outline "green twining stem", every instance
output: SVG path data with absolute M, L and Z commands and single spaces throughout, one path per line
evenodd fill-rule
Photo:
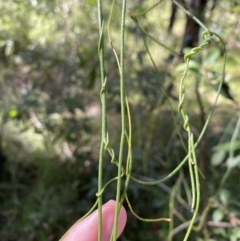
M 194 145 L 194 140 L 193 135 L 192 133 L 190 137 L 190 141 L 192 148 L 191 152 L 192 151 L 194 171 L 196 186 L 196 199 L 195 206 L 193 214 L 193 216 L 189 225 L 188 229 L 186 233 L 183 241 L 187 241 L 190 234 L 193 228 L 194 223 L 198 213 L 200 201 L 200 183 L 198 173 L 198 169 L 196 155 Z
M 132 17 L 138 17 L 144 15 L 153 9 L 160 4 L 163 0 L 160 0 L 152 6 L 146 10 L 140 13 L 134 13 L 136 14 L 132 13 L 129 9 L 128 11 L 128 15 Z
M 126 170 L 123 169 L 123 167 L 121 168 L 123 177 L 124 173 L 126 177 L 125 184 L 120 203 L 122 204 L 122 203 L 125 198 L 127 202 L 130 210 L 133 215 L 138 219 L 145 222 L 150 222 L 167 221 L 171 221 L 171 219 L 167 218 L 148 219 L 138 216 L 134 211 L 127 196 L 127 189 L 131 178 L 132 164 L 132 145 L 131 147 L 132 134 L 131 119 L 130 110 L 127 98 L 127 95 L 126 98 L 126 106 L 128 118 L 128 122 L 129 134 L 125 133 L 128 144 L 128 155 L 127 159 Z M 116 159 L 115 160 L 115 155 L 113 149 L 108 147 L 108 137 L 105 144 L 105 148 L 109 153 L 111 157 L 111 162 L 115 164 L 119 167 L 119 166 Z M 106 183 L 101 192 L 96 194 L 97 196 L 102 194 L 107 185 L 111 182 L 115 181 L 119 177 L 116 177 Z M 184 202 L 182 199 L 181 203 Z
M 187 131 L 188 135 L 188 162 L 190 177 L 191 184 L 192 190 L 192 199 L 191 210 L 193 211 L 195 204 L 195 198 L 196 200 L 195 193 L 195 182 L 192 164 L 192 159 L 191 150 L 192 148 L 190 139 L 192 134 L 189 124 L 189 119 L 187 115 L 186 115 L 184 111 L 183 106 L 185 95 L 185 93 L 184 80 L 187 74 L 189 66 L 189 63 L 191 55 L 190 54 L 189 58 L 186 58 L 187 63 L 186 64 L 186 68 L 184 72 L 180 81 L 179 94 L 179 104 L 178 109 L 181 114 L 184 121 L 183 128 Z
M 199 46 L 195 48 L 194 48 L 188 53 L 184 56 L 184 60 L 186 60 L 187 61 L 186 70 L 185 70 L 180 82 L 179 103 L 180 103 L 178 108 L 181 113 L 184 120 L 184 126 L 186 130 L 187 128 L 188 133 L 189 141 L 188 139 L 189 145 L 189 150 L 188 154 L 189 160 L 189 166 L 191 179 L 192 189 L 192 208 L 194 208 L 193 213 L 194 211 L 193 216 L 189 225 L 188 229 L 184 238 L 184 241 L 187 241 L 190 234 L 193 228 L 193 225 L 197 216 L 198 211 L 200 202 L 200 183 L 198 173 L 199 173 L 196 156 L 195 149 L 193 134 L 190 129 L 188 122 L 188 118 L 184 113 L 182 105 L 183 105 L 184 93 L 183 81 L 187 74 L 188 69 L 189 65 L 189 61 L 193 55 L 194 55 L 204 48 L 207 45 L 211 43 L 209 36 L 210 34 L 210 36 L 214 35 L 219 38 L 219 39 L 223 45 L 224 49 L 224 62 L 221 82 L 219 85 L 218 94 L 217 92 L 216 100 L 213 107 L 215 107 L 218 97 L 220 93 L 221 87 L 224 79 L 225 73 L 226 56 L 225 45 L 221 37 L 214 33 L 210 33 L 207 29 L 207 31 L 203 32 L 203 38 L 205 39 L 203 43 Z M 192 168 L 194 169 L 194 173 L 192 172 Z M 191 161 L 191 155 L 193 159 Z M 196 196 L 195 198 L 195 194 L 196 192 Z
M 177 130 L 177 134 L 182 144 L 184 149 L 186 149 L 186 148 L 181 135 L 178 127 L 177 122 L 173 113 L 174 112 L 166 90 L 162 84 L 161 86 L 162 91 L 163 89 L 163 95 L 160 95 L 160 96 L 157 102 L 156 107 L 157 107 L 161 104 L 164 99 L 165 98 L 166 98 L 170 108 L 172 116 L 174 122 L 175 130 Z M 141 33 L 144 43 L 145 48 L 148 54 L 154 68 L 157 75 L 160 77 L 159 70 L 158 72 L 157 66 L 151 54 L 146 41 L 145 33 L 142 30 Z M 148 158 L 148 150 L 150 150 L 149 146 L 150 148 L 151 142 L 149 141 L 147 141 L 145 149 L 146 149 L 145 154 L 143 157 L 143 159 L 146 163 L 146 159 Z M 152 123 L 153 127 L 156 120 L 156 116 L 154 116 L 150 119 L 150 123 Z M 149 137 L 151 137 L 153 133 L 153 129 L 152 127 L 149 133 Z M 137 25 L 138 26 L 139 26 L 137 20 L 138 19 L 133 19 Z M 144 169 L 146 170 L 146 166 Z M 141 28 L 140 29 L 141 31 Z
M 118 169 L 118 177 L 117 186 L 116 201 L 118 205 L 116 205 L 115 212 L 113 230 L 111 240 L 115 241 L 117 239 L 117 235 L 118 217 L 121 206 L 120 198 L 121 196 L 121 175 L 122 171 L 123 153 L 124 146 L 125 132 L 126 127 L 125 120 L 125 97 L 124 76 L 124 64 L 125 32 L 125 26 L 126 6 L 126 0 L 123 0 L 122 3 L 121 27 L 120 32 L 120 90 L 121 110 L 121 122 L 122 126 L 119 152 Z
M 93 211 L 97 205 L 98 204 L 98 200 L 96 200 L 96 201 L 90 210 L 81 218 L 74 223 L 71 227 L 62 237 L 59 241 L 63 241 L 66 236 L 72 228 L 73 227 L 83 220 L 84 219 L 93 212 Z
M 125 172 L 126 178 L 123 192 L 122 194 L 121 203 L 123 202 L 125 197 L 126 197 L 127 191 L 129 184 L 131 176 L 132 168 L 132 133 L 131 118 L 129 105 L 128 100 L 126 95 L 126 105 L 128 120 L 128 133 L 129 134 L 125 133 L 128 145 L 128 153 L 126 167 L 126 174 Z
M 145 222 L 156 222 L 165 221 L 170 222 L 171 220 L 172 219 L 166 218 L 159 218 L 153 219 L 143 218 L 137 215 L 134 211 L 129 201 L 127 194 L 126 193 L 126 197 L 125 197 L 129 208 L 132 214 L 138 219 Z
M 189 166 L 190 179 L 192 190 L 192 194 L 191 211 L 193 212 L 195 207 L 196 199 L 196 182 L 200 180 L 196 180 L 194 179 L 193 166 L 193 159 L 191 158 L 191 154 L 189 156 L 188 166 Z M 190 141 L 189 140 L 189 149 L 191 153 L 191 145 Z M 191 135 L 190 130 L 189 132 L 190 134 L 187 135 Z M 194 150 L 195 152 L 195 149 Z
M 100 197 L 103 193 L 108 185 L 113 182 L 117 180 L 119 178 L 117 177 L 110 179 L 103 187 L 101 191 L 96 193 L 95 195 L 98 197 Z M 124 173 L 122 173 L 121 176 L 122 178 L 124 175 Z
M 194 145 L 194 148 L 198 148 L 197 147 L 202 139 L 202 138 L 205 133 L 212 116 L 216 106 L 221 90 L 223 81 L 224 81 L 225 76 L 226 62 L 226 51 L 225 44 L 223 40 L 219 35 L 214 32 L 210 32 L 209 30 L 203 32 L 202 36 L 206 38 L 206 36 L 211 35 L 209 36 L 214 36 L 218 39 L 219 39 L 223 47 L 224 55 L 224 62 L 222 72 L 222 76 L 213 105 L 207 117 L 206 121 L 200 134 Z M 159 183 L 167 181 L 167 180 L 175 175 L 187 161 L 189 156 L 189 153 L 188 153 L 178 166 L 169 174 L 165 177 L 159 180 L 153 181 L 148 181 L 150 182 L 140 180 L 136 178 L 132 177 L 130 178 L 134 181 L 140 184 L 145 185 L 155 185 Z
M 171 220 L 171 222 L 169 222 L 169 234 L 167 238 L 168 241 L 172 241 L 172 231 L 174 227 L 174 214 L 175 208 L 174 210 L 175 202 L 175 197 L 177 193 L 177 191 L 181 182 L 182 182 L 183 177 L 182 173 L 181 173 L 173 187 L 172 191 L 171 192 L 169 204 L 169 216 Z M 182 218 L 181 216 L 180 218 Z
M 98 53 L 99 57 L 100 65 L 101 80 L 102 86 L 100 93 L 101 102 L 102 106 L 102 118 L 101 137 L 101 141 L 99 155 L 98 177 L 98 193 L 100 193 L 102 189 L 102 182 L 103 162 L 105 141 L 107 129 L 106 107 L 106 97 L 105 88 L 107 79 L 106 78 L 104 62 L 104 33 L 103 35 L 104 28 L 104 24 L 102 10 L 102 0 L 98 0 L 97 2 L 98 6 L 98 14 L 99 38 Z M 98 241 L 102 241 L 102 195 L 101 195 L 99 196 L 98 197 Z
M 205 46 L 210 44 L 211 42 L 212 41 L 208 38 L 209 39 L 205 39 L 205 41 L 200 45 L 198 47 L 192 48 L 190 52 L 184 55 L 184 60 L 190 59 L 192 56 L 196 54 L 205 47 Z
M 207 215 L 209 212 L 211 208 L 211 205 L 210 200 L 202 213 L 198 226 L 193 226 L 193 230 L 196 232 L 199 232 L 202 228 L 204 224 L 207 217 Z
M 124 88 L 124 92 L 120 93 L 124 93 L 125 99 L 125 103 L 127 112 L 128 120 L 128 134 L 125 129 L 126 128 L 121 128 L 125 130 L 125 135 L 127 140 L 128 146 L 128 153 L 126 167 L 124 171 L 124 169 L 115 158 L 115 155 L 113 149 L 108 147 L 108 139 L 107 139 L 105 144 L 105 148 L 109 153 L 111 157 L 111 162 L 117 165 L 118 166 L 118 170 L 121 170 L 122 174 L 124 173 L 126 177 L 124 188 L 121 198 L 120 203 L 118 203 L 120 210 L 120 207 L 124 199 L 126 198 L 131 211 L 133 215 L 134 215 L 139 219 L 148 222 L 168 220 L 167 221 L 170 219 L 161 218 L 159 219 L 145 219 L 140 217 L 133 211 L 130 203 L 128 199 L 127 198 L 127 189 L 131 178 L 132 164 L 132 145 L 131 147 L 132 134 L 131 121 L 130 110 L 126 93 L 125 86 Z M 116 1 L 113 1 L 109 17 L 108 24 L 108 32 L 109 42 L 111 46 L 115 56 L 118 66 L 121 77 L 122 69 L 122 65 L 113 46 L 113 44 L 110 35 L 110 25 L 114 3 Z M 112 241 L 114 238 L 112 233 L 112 235 Z
M 200 45 L 192 49 L 189 53 L 185 54 L 184 59 L 186 62 L 186 68 L 180 81 L 179 104 L 178 109 L 182 116 L 184 123 L 183 127 L 188 132 L 188 148 L 186 157 L 182 161 L 171 173 L 162 179 L 155 181 L 148 182 L 139 180 L 131 176 L 132 166 L 132 145 L 131 147 L 132 133 L 130 112 L 124 84 L 124 52 L 125 38 L 124 34 L 126 10 L 126 0 L 122 0 L 121 32 L 120 30 L 120 61 L 113 47 L 109 32 L 109 28 L 114 2 L 113 3 L 108 24 L 108 31 L 109 41 L 116 58 L 120 74 L 120 88 L 121 110 L 121 121 L 122 127 L 119 154 L 119 159 L 116 160 L 113 149 L 109 148 L 109 140 L 107 130 L 106 103 L 106 88 L 107 80 L 104 63 L 104 24 L 102 10 L 102 0 L 98 0 L 98 15 L 99 35 L 98 52 L 100 64 L 101 82 L 102 86 L 100 92 L 100 96 L 102 107 L 102 116 L 101 141 L 99 155 L 98 182 L 98 190 L 96 194 L 97 198 L 96 202 L 86 215 L 76 222 L 77 223 L 91 213 L 98 203 L 98 241 L 102 241 L 102 197 L 105 187 L 117 179 L 116 203 L 117 203 L 114 216 L 114 223 L 111 241 L 116 241 L 117 235 L 118 217 L 123 200 L 126 199 L 130 210 L 138 219 L 149 222 L 164 221 L 172 221 L 168 218 L 150 219 L 145 219 L 138 216 L 133 210 L 127 195 L 127 191 L 130 179 L 140 184 L 147 185 L 154 185 L 167 180 L 177 173 L 184 164 L 188 160 L 190 176 L 192 188 L 192 207 L 193 215 L 183 241 L 187 241 L 192 229 L 199 230 L 202 226 L 210 208 L 210 201 L 208 204 L 201 219 L 198 227 L 193 227 L 195 221 L 198 213 L 200 201 L 200 191 L 199 172 L 195 150 L 202 138 L 205 132 L 217 103 L 225 76 L 226 54 L 225 44 L 222 38 L 217 34 L 208 30 L 199 20 L 186 10 L 176 1 L 172 0 L 177 6 L 184 10 L 184 12 L 190 16 L 205 29 L 202 35 L 204 42 Z M 184 113 L 183 106 L 185 94 L 184 81 L 187 74 L 191 57 L 211 43 L 212 35 L 219 39 L 224 49 L 224 60 L 222 76 L 214 103 L 198 139 L 194 143 L 194 138 L 190 128 L 188 116 Z M 117 165 L 118 169 L 118 176 L 110 180 L 103 186 L 102 179 L 104 156 L 104 151 L 108 151 L 111 157 L 111 162 Z M 128 13 L 139 28 L 143 36 L 145 46 L 150 57 L 157 72 L 156 66 L 147 47 L 145 35 L 171 52 L 177 54 L 174 50 L 172 50 L 157 40 L 139 26 L 137 16 L 144 14 L 156 7 L 163 0 L 159 0 L 157 3 L 143 13 L 135 15 Z M 125 169 L 123 167 L 123 152 L 125 137 L 128 144 L 128 152 L 127 161 Z M 123 175 L 126 177 L 124 189 L 121 195 L 121 184 Z M 125 106 L 127 110 L 128 122 L 128 132 L 126 131 L 125 114 Z M 174 197 L 176 193 L 173 193 L 171 201 L 171 207 L 174 212 Z M 229 155 L 233 155 L 232 151 Z M 60 241 L 65 237 L 65 234 Z M 173 211 L 171 215 L 173 218 Z
M 191 184 L 192 190 L 192 199 L 191 210 L 193 211 L 195 204 L 196 197 L 195 196 L 195 183 L 193 169 L 192 165 L 192 161 L 191 148 L 192 150 L 191 142 L 190 138 L 192 134 L 189 124 L 189 118 L 185 113 L 183 109 L 183 105 L 185 96 L 185 93 L 184 80 L 188 72 L 189 65 L 190 59 L 193 54 L 195 54 L 195 50 L 190 56 L 188 52 L 188 58 L 185 58 L 186 62 L 186 68 L 182 76 L 180 81 L 179 92 L 179 104 L 178 109 L 181 114 L 184 121 L 183 128 L 187 131 L 188 135 L 188 162 L 190 177 Z
M 171 48 L 167 46 L 163 43 L 161 42 L 151 35 L 140 26 L 138 21 L 136 17 L 131 15 L 130 13 L 129 15 L 135 23 L 142 33 L 152 40 L 153 41 L 159 45 L 166 49 L 170 52 L 173 53 L 173 54 L 178 56 L 180 54 L 176 53 L 178 52 L 176 51 Z
M 206 26 L 196 17 L 193 15 L 180 4 L 175 0 L 172 0 L 172 2 L 182 10 L 189 16 L 193 18 L 195 22 L 197 22 L 203 29 L 207 30 Z

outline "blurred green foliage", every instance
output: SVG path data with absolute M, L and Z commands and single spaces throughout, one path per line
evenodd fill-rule
M 0 111 L 1 115 L 0 138 L 0 240 L 32 241 L 50 240 L 58 240 L 71 225 L 88 211 L 96 199 L 98 156 L 101 124 L 99 92 L 100 88 L 99 77 L 97 10 L 96 2 L 91 0 L 50 0 L 1 0 L 0 5 Z M 132 113 L 133 133 L 133 175 L 142 179 L 158 179 L 167 175 L 178 165 L 186 153 L 177 134 L 177 129 L 185 142 L 187 141 L 177 112 L 178 84 L 182 66 L 182 59 L 168 60 L 169 52 L 157 44 L 147 40 L 148 46 L 157 65 L 159 73 L 155 72 L 147 54 L 140 32 L 129 16 L 126 22 L 127 43 L 126 48 L 126 87 Z M 203 141 L 198 150 L 199 166 L 205 177 L 201 179 L 202 195 L 201 211 L 203 211 L 207 200 L 216 192 L 222 182 L 219 192 L 200 232 L 194 232 L 189 240 L 229 240 L 234 241 L 240 239 L 240 213 L 239 172 L 240 154 L 238 117 L 240 97 L 239 67 L 239 3 L 220 1 L 213 13 L 207 8 L 206 19 L 208 27 L 221 34 L 226 41 L 228 56 L 227 70 L 225 78 L 228 88 L 220 99 L 214 116 Z M 151 187 L 144 187 L 131 182 L 128 192 L 131 203 L 138 216 L 153 218 L 169 215 L 169 199 L 178 176 L 184 175 L 184 180 L 179 187 L 174 207 L 174 241 L 182 240 L 186 228 L 177 232 L 179 226 L 191 218 L 189 206 L 189 174 L 185 165 L 180 173 L 166 183 Z M 222 54 L 219 46 L 215 44 L 197 55 L 191 63 L 191 69 L 188 79 L 186 100 L 193 130 L 198 135 L 208 112 L 212 104 L 215 93 L 214 87 L 218 83 L 221 72 Z M 117 156 L 120 130 L 119 77 L 116 61 L 109 45 L 106 44 L 106 68 L 108 73 L 107 100 L 109 122 L 110 144 Z M 165 1 L 160 6 L 141 18 L 140 24 L 157 38 L 179 51 L 184 25 L 184 16 L 180 13 L 172 34 L 167 34 L 167 27 L 170 15 L 170 1 Z M 126 229 L 120 240 L 167 240 L 169 229 L 168 223 L 142 223 L 128 212 L 128 221 Z M 110 36 L 118 53 L 120 5 L 117 1 L 110 27 Z M 104 183 L 114 176 L 118 169 L 110 163 L 110 157 L 106 155 L 107 164 L 104 168 Z M 155 2 L 131 1 L 127 4 L 131 11 L 145 9 Z M 115 197 L 114 185 L 110 185 L 103 196 L 104 202 Z M 107 1 L 104 5 L 106 21 L 111 2 Z M 166 89 L 169 96 L 169 101 L 164 98 L 162 87 Z M 173 107 L 173 112 L 169 109 L 168 101 Z

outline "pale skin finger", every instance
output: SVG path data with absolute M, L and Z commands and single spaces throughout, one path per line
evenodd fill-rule
M 63 237 L 62 241 L 97 241 L 98 219 L 98 211 L 96 210 L 90 215 L 86 218 L 80 222 L 75 224 L 68 232 L 64 238 Z M 113 226 L 114 218 L 114 214 L 116 205 L 116 201 L 111 200 L 102 206 L 102 241 L 109 241 L 110 239 Z M 126 212 L 123 206 L 120 211 L 118 222 L 118 233 L 117 231 L 118 236 L 121 234 L 125 226 L 127 218 Z

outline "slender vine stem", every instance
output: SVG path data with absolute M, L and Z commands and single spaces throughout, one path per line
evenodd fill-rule
M 99 38 L 98 52 L 100 64 L 101 82 L 102 86 L 101 88 L 100 95 L 102 107 L 102 115 L 101 140 L 99 156 L 98 177 L 98 193 L 100 193 L 102 189 L 102 179 L 104 152 L 104 148 L 106 136 L 107 128 L 106 107 L 106 84 L 107 80 L 105 71 L 104 60 L 104 23 L 102 9 L 102 0 L 98 0 L 97 2 L 98 6 L 98 14 Z M 99 195 L 98 198 L 98 241 L 102 241 L 102 195 Z
M 128 144 L 128 153 L 126 167 L 126 178 L 123 193 L 122 192 L 121 204 L 122 204 L 127 194 L 127 191 L 129 184 L 131 176 L 132 168 L 132 131 L 131 118 L 129 105 L 128 100 L 126 95 L 126 105 L 128 120 L 128 133 L 129 134 L 125 133 Z
M 208 30 L 204 24 L 196 17 L 187 10 L 180 4 L 175 0 L 172 0 L 172 2 L 182 10 L 189 16 L 193 18 L 195 22 L 197 22 L 205 31 Z
M 126 97 L 125 99 L 124 74 L 124 66 L 125 34 L 125 29 L 126 7 L 126 0 L 123 0 L 122 3 L 121 27 L 120 32 L 120 90 L 121 112 L 121 125 L 122 125 L 120 145 L 119 149 L 118 172 L 117 190 L 116 197 L 116 202 L 117 204 L 115 210 L 114 221 L 112 237 L 111 237 L 113 241 L 117 240 L 117 235 L 118 217 L 121 206 L 120 198 L 121 196 L 121 176 L 122 170 L 123 154 L 125 135 L 126 124 L 125 121 L 125 103 Z
M 222 73 L 222 77 L 220 81 L 215 99 L 211 109 L 208 115 L 205 123 L 195 143 L 194 144 L 194 148 L 196 149 L 202 139 L 202 138 L 205 133 L 210 121 L 216 106 L 222 87 L 222 83 L 223 83 L 225 77 L 226 61 L 226 51 L 225 44 L 223 40 L 217 33 L 207 30 L 208 31 L 204 31 L 202 35 L 205 36 L 209 34 L 210 34 L 217 37 L 220 41 L 222 45 L 224 54 L 223 64 Z M 140 184 L 147 185 L 155 185 L 159 183 L 167 181 L 167 180 L 175 175 L 187 161 L 189 157 L 189 152 L 185 157 L 175 169 L 169 174 L 165 177 L 161 179 L 153 181 L 143 181 L 136 178 L 132 176 L 131 179 L 136 182 Z M 195 47 L 192 52 L 192 54 L 196 54 L 197 49 Z M 186 56 L 188 57 L 189 52 Z
M 178 56 L 179 54 L 173 49 L 169 47 L 163 43 L 158 40 L 150 34 L 140 26 L 138 21 L 136 17 L 136 16 L 130 14 L 132 13 L 128 13 L 129 15 L 138 27 L 143 34 L 144 32 L 144 36 L 145 35 L 153 41 L 159 45 L 166 49 L 170 52 L 173 53 L 173 54 Z
M 190 138 L 192 133 L 189 124 L 189 119 L 185 112 L 183 108 L 183 104 L 185 97 L 185 91 L 184 80 L 188 72 L 190 58 L 188 58 L 187 61 L 185 70 L 180 81 L 179 92 L 179 104 L 178 109 L 182 116 L 184 121 L 184 123 L 183 125 L 185 130 L 187 131 L 189 140 L 188 141 L 188 158 L 189 170 L 192 188 L 192 202 L 191 207 L 192 211 L 193 211 L 195 203 L 195 182 L 193 173 L 192 160 L 191 150 L 192 148 Z
M 91 213 L 93 212 L 93 211 L 97 205 L 98 204 L 98 200 L 96 200 L 96 201 L 90 210 L 81 218 L 75 222 L 67 232 L 63 235 L 59 241 L 63 241 L 64 239 L 72 228 L 73 227 L 83 220 L 85 218 Z
M 183 177 L 182 173 L 180 173 L 180 175 L 177 180 L 173 187 L 173 188 L 170 195 L 169 208 L 169 217 L 171 218 L 171 222 L 169 222 L 169 234 L 167 238 L 168 241 L 172 241 L 172 232 L 174 225 L 174 211 L 175 199 L 177 192 L 177 190 L 179 186 L 182 181 Z
M 146 10 L 140 13 L 132 13 L 129 9 L 128 14 L 129 16 L 134 17 L 139 17 L 146 14 L 147 13 L 153 9 L 160 4 L 163 0 L 160 0 L 152 6 Z
M 127 194 L 126 195 L 126 200 L 128 204 L 128 206 L 132 214 L 140 220 L 146 222 L 154 222 L 165 221 L 170 222 L 171 220 L 172 219 L 166 218 L 159 218 L 153 219 L 143 218 L 137 215 L 134 211 L 129 201 Z
M 195 206 L 194 207 L 193 216 L 190 223 L 186 233 L 183 241 L 187 241 L 190 234 L 192 230 L 198 213 L 200 201 L 200 183 L 199 179 L 198 172 L 197 160 L 195 151 L 194 144 L 193 134 L 191 134 L 190 139 L 190 144 L 192 148 L 191 153 L 192 153 L 193 161 L 194 171 L 195 179 L 194 181 L 196 185 L 196 191 L 194 188 L 194 192 L 196 192 L 196 201 L 194 203 Z
M 177 130 L 177 133 L 182 144 L 184 149 L 186 149 L 184 142 L 183 142 L 181 134 L 180 134 L 176 119 L 173 113 L 174 112 L 166 90 L 164 86 L 162 84 L 161 87 L 163 94 L 160 94 L 160 96 L 157 102 L 156 107 L 158 107 L 163 101 L 166 98 L 170 108 L 172 116 L 174 122 L 175 130 Z M 159 77 L 160 79 L 160 74 L 157 68 L 157 66 L 148 47 L 146 40 L 145 33 L 139 25 L 137 18 L 132 18 L 133 20 L 139 28 L 142 34 L 142 36 L 144 43 L 145 48 L 148 54 L 152 64 L 156 73 Z M 148 156 L 148 152 L 150 149 L 150 144 L 151 144 L 150 140 L 149 140 L 146 145 L 146 148 L 145 155 L 142 157 L 146 159 L 143 159 L 144 163 L 146 163 Z M 155 117 L 154 115 L 151 121 L 150 119 L 150 124 L 151 122 L 153 126 L 154 125 L 156 121 L 154 117 Z M 153 130 L 152 128 L 149 133 L 150 139 L 152 134 L 151 132 L 153 132 Z M 146 164 L 145 166 L 145 171 L 146 169 Z M 162 46 L 161 43 L 160 45 Z
M 192 191 L 192 202 L 191 206 L 193 215 L 183 241 L 187 241 L 197 217 L 200 200 L 200 191 L 199 172 L 195 150 L 202 138 L 207 128 L 217 102 L 222 86 L 225 74 L 226 56 L 225 44 L 221 37 L 215 33 L 211 32 L 194 16 L 180 5 L 176 0 L 171 0 L 187 14 L 193 18 L 197 23 L 205 29 L 203 36 L 204 42 L 200 45 L 192 49 L 189 53 L 185 54 L 184 59 L 186 62 L 186 67 L 180 81 L 179 102 L 178 110 L 182 116 L 184 123 L 183 125 L 188 135 L 188 148 L 186 157 L 182 161 L 171 173 L 162 179 L 155 181 L 148 182 L 139 180 L 131 176 L 132 166 L 132 149 L 131 142 L 132 136 L 130 111 L 126 94 L 125 85 L 124 57 L 125 55 L 125 29 L 126 7 L 126 0 L 122 1 L 121 27 L 120 30 L 120 57 L 119 59 L 111 41 L 109 29 L 114 4 L 114 0 L 113 1 L 108 24 L 108 31 L 109 41 L 116 58 L 120 75 L 120 91 L 121 113 L 121 134 L 119 150 L 119 158 L 116 160 L 113 149 L 108 147 L 109 141 L 107 131 L 106 102 L 106 88 L 107 80 L 104 63 L 104 23 L 102 11 L 102 0 L 98 0 L 98 13 L 99 35 L 99 40 L 98 51 L 100 63 L 101 81 L 102 85 L 100 95 L 102 106 L 102 119 L 101 142 L 99 156 L 98 183 L 98 191 L 96 195 L 98 198 L 98 241 L 102 241 L 102 195 L 107 185 L 117 179 L 116 192 L 116 202 L 117 204 L 115 209 L 113 231 L 111 237 L 111 241 L 116 241 L 117 237 L 118 218 L 122 203 L 125 197 L 130 210 L 139 220 L 151 222 L 158 221 L 171 221 L 167 218 L 151 219 L 145 219 L 138 216 L 133 210 L 127 195 L 127 189 L 131 178 L 135 182 L 145 185 L 154 185 L 165 181 L 177 173 L 182 166 L 188 161 Z M 191 58 L 194 55 L 211 43 L 211 38 L 213 35 L 217 37 L 223 45 L 224 51 L 224 60 L 222 76 L 214 103 L 201 132 L 196 142 L 194 142 L 194 138 L 190 126 L 188 117 L 183 108 L 185 93 L 184 80 L 187 75 Z M 159 0 L 157 3 L 142 13 L 136 14 L 128 13 L 140 30 L 143 35 L 144 43 L 148 53 L 157 73 L 157 68 L 146 44 L 145 36 L 146 36 L 172 53 L 177 54 L 176 52 L 159 41 L 143 29 L 139 24 L 137 17 L 141 15 L 145 14 L 157 6 L 163 0 Z M 116 164 L 118 168 L 118 172 L 117 177 L 109 181 L 103 188 L 102 177 L 104 158 L 104 153 L 107 150 L 112 158 L 111 162 Z M 125 138 L 128 144 L 128 152 L 127 161 L 125 169 L 123 167 L 123 157 Z M 125 174 L 126 177 L 124 191 L 121 190 L 122 178 Z M 174 200 L 175 194 L 171 198 L 172 211 L 171 215 L 173 218 Z M 125 108 L 127 109 L 128 123 L 128 133 L 126 130 L 126 112 Z M 210 210 L 207 206 L 206 213 Z M 173 236 L 169 236 L 170 241 Z

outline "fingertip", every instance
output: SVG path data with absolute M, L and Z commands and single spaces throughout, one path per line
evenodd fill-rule
M 118 222 L 118 233 L 117 231 L 118 237 L 119 237 L 123 231 L 126 225 L 127 219 L 127 214 L 125 209 L 122 205 L 120 212 Z
M 107 234 L 107 238 L 106 239 L 107 241 L 110 239 L 110 236 L 113 228 L 114 218 L 115 209 L 116 205 L 116 201 L 112 200 L 110 200 L 104 205 L 103 209 L 103 226 L 103 230 L 105 230 Z M 119 237 L 123 231 L 126 224 L 127 218 L 127 214 L 125 208 L 122 206 L 119 214 L 118 221 L 117 237 Z M 105 209 L 106 207 L 106 210 L 104 210 Z M 109 235 L 109 239 L 108 238 Z M 104 212 L 105 211 L 105 214 Z
M 77 222 L 67 233 L 65 237 L 64 235 L 63 241 L 97 241 L 98 219 L 98 211 L 96 210 L 90 215 L 86 218 L 80 222 Z M 102 240 L 105 241 L 109 241 L 110 239 L 113 227 L 114 219 L 114 215 L 115 211 L 116 203 L 114 200 L 110 200 L 110 201 L 103 205 L 102 208 Z M 126 209 L 122 206 L 119 214 L 118 223 L 117 237 L 119 237 L 123 231 L 124 228 L 126 224 L 127 218 Z

